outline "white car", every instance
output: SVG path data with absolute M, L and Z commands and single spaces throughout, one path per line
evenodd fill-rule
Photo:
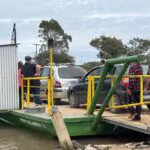
M 75 65 L 67 64 L 55 64 L 53 67 L 54 85 L 54 103 L 58 105 L 61 99 L 66 99 L 68 98 L 67 95 L 68 88 L 72 85 L 78 83 L 79 79 L 81 79 L 86 73 L 86 71 L 81 67 Z M 42 69 L 41 76 L 44 77 L 48 77 L 50 74 L 49 69 L 50 71 L 50 66 L 43 66 Z M 45 88 L 43 88 L 47 86 L 47 80 L 41 80 L 41 93 L 39 94 L 43 95 L 47 94 L 47 89 Z M 41 96 L 42 101 L 43 100 L 47 100 L 47 97 L 45 96 Z

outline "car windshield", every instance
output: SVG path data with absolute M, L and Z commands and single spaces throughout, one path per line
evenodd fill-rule
M 67 79 L 76 78 L 80 78 L 85 75 L 86 72 L 84 71 L 85 70 L 79 67 L 71 66 L 67 66 L 69 67 L 62 67 L 58 68 L 58 73 L 60 78 Z

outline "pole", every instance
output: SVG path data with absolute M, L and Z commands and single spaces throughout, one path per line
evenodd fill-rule
M 50 105 L 51 100 L 50 96 L 51 97 L 50 93 L 51 95 L 50 89 L 51 83 L 49 78 L 48 80 L 48 88 L 47 86 L 48 90 L 47 94 L 48 104 L 48 112 L 50 116 L 51 103 Z
M 37 58 L 38 51 L 37 53 L 38 47 L 39 46 L 41 45 L 39 44 L 32 44 L 35 45 L 36 49 L 36 53 L 35 55 Z
M 32 80 L 27 80 L 27 105 L 29 108 L 30 104 L 30 81 Z
M 126 71 L 129 65 L 129 64 L 130 63 L 126 62 L 120 72 L 114 83 L 113 87 L 110 89 L 101 107 L 92 125 L 92 130 L 94 130 L 97 126 L 98 125 L 100 120 L 103 113 L 111 98 L 116 89 L 116 88 L 122 77 Z
M 101 77 L 97 86 L 96 89 L 94 96 L 92 99 L 92 102 L 88 111 L 89 116 L 90 115 L 93 114 L 96 104 L 100 96 L 100 92 L 102 89 L 104 82 L 106 78 L 107 72 L 109 71 L 110 67 L 108 64 L 105 64 L 104 69 L 101 75 L 100 74 Z
M 21 97 L 21 101 L 22 105 L 21 106 L 23 111 L 24 107 L 24 80 L 22 78 L 22 84 L 21 91 L 22 89 L 21 94 L 22 92 Z
M 53 96 L 54 98 L 53 93 L 53 50 L 51 46 L 50 51 L 50 83 L 51 87 L 50 85 L 51 89 L 51 104 L 54 105 L 54 100 Z
M 53 89 L 53 85 L 54 83 L 53 78 L 54 80 L 53 75 L 53 46 L 54 42 L 53 39 L 49 39 L 48 42 L 49 53 L 50 65 L 50 77 L 49 75 L 50 81 L 50 93 L 51 97 L 50 98 L 51 102 L 49 103 L 53 105 L 54 103 Z

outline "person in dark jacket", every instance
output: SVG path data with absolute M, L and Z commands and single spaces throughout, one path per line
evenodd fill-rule
M 22 68 L 22 73 L 24 76 L 25 77 L 38 77 L 40 76 L 40 72 L 41 68 L 37 65 L 32 63 L 32 58 L 30 56 L 26 56 L 25 59 L 25 63 Z M 42 102 L 40 98 L 40 80 L 31 80 L 30 82 L 30 86 L 34 86 L 36 87 L 32 87 L 31 90 L 33 92 L 30 92 L 34 95 L 35 103 L 38 105 L 42 105 Z

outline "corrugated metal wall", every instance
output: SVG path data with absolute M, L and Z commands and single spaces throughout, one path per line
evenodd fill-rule
M 4 46 L 0 46 L 0 110 L 6 110 L 15 109 L 19 107 L 18 84 L 17 70 L 18 62 L 18 57 L 17 46 L 15 45 L 2 45 Z

